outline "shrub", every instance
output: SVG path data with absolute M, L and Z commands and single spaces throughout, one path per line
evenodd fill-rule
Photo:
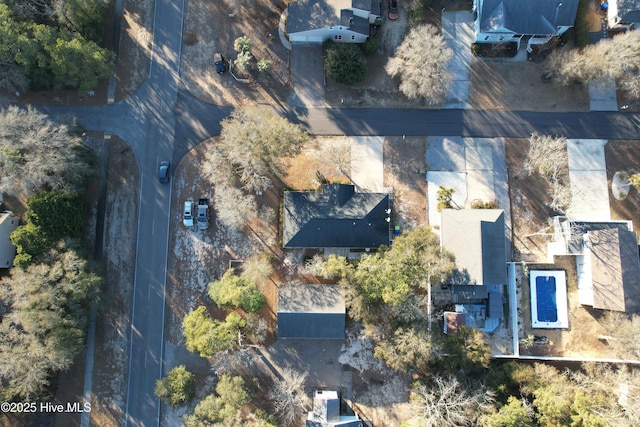
M 344 43 L 335 43 L 329 40 L 323 44 L 324 50 L 324 62 L 327 74 L 340 84 L 351 85 L 362 81 L 365 77 L 367 64 L 362 51 L 359 47 L 354 44 Z
M 244 36 L 237 38 L 234 42 L 234 48 L 238 53 L 250 52 L 252 47 L 252 43 L 251 39 L 246 36 Z
M 272 62 L 266 59 L 262 59 L 258 61 L 257 66 L 258 71 L 262 73 L 270 73 L 272 69 Z

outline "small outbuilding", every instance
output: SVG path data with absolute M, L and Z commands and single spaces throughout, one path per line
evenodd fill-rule
M 278 337 L 293 339 L 344 339 L 346 311 L 344 299 L 341 294 L 338 285 L 292 284 L 279 287 L 277 320 L 278 318 Z

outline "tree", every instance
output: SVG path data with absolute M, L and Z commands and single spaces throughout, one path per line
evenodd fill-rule
M 286 119 L 277 115 L 273 110 L 262 108 L 251 108 L 248 107 L 234 110 L 229 117 L 220 122 L 222 126 L 219 152 L 234 169 L 240 181 L 247 191 L 263 191 L 271 186 L 271 180 L 266 176 L 270 173 L 278 174 L 282 171 L 283 159 L 297 154 L 308 139 L 308 134 L 300 125 L 292 124 Z
M 245 72 L 252 70 L 254 66 L 253 62 L 253 58 L 252 54 L 248 51 L 242 51 L 237 54 L 237 57 L 234 63 L 239 69 Z
M 350 43 L 335 43 L 329 39 L 323 44 L 324 54 L 324 64 L 327 75 L 333 78 L 336 82 L 341 84 L 350 85 L 361 82 L 366 75 L 367 63 L 361 49 L 357 45 Z
M 549 184 L 551 188 L 551 201 L 548 205 L 552 209 L 564 212 L 570 204 L 571 194 L 569 184 L 568 155 L 566 149 L 566 140 L 562 137 L 555 137 L 539 134 L 534 132 L 529 139 L 530 147 L 526 158 L 523 165 L 524 170 L 530 175 L 537 173 L 545 179 Z
M 516 427 L 527 427 L 535 425 L 533 417 L 532 409 L 526 400 L 522 401 L 513 396 L 509 396 L 507 403 L 500 408 L 499 411 L 482 417 L 480 423 L 484 427 L 501 427 L 505 426 Z
M 211 319 L 207 313 L 205 306 L 200 306 L 195 310 L 191 311 L 183 320 L 183 332 L 185 336 L 185 342 L 187 349 L 193 352 L 198 352 L 201 357 L 210 357 L 220 352 L 231 349 L 237 341 L 241 328 L 245 327 L 246 323 L 239 314 L 234 312 L 229 314 L 224 322 Z
M 3 312 L 0 322 L 0 382 L 2 386 L 0 396 L 5 400 L 14 399 L 31 400 L 40 396 L 48 385 L 50 375 L 68 368 L 82 348 L 86 323 L 86 309 L 89 304 L 97 301 L 101 278 L 91 271 L 87 261 L 80 258 L 74 245 L 70 243 L 66 246 L 60 246 L 42 257 L 43 263 L 31 265 L 24 269 L 12 269 L 10 276 L 4 277 L 0 283 L 0 306 Z
M 281 421 L 284 425 L 294 425 L 296 421 L 299 417 L 306 405 L 307 399 L 304 389 L 308 374 L 306 371 L 302 372 L 296 371 L 289 367 L 283 369 L 281 378 L 276 379 L 270 393 L 274 408 L 274 413 Z
M 36 259 L 40 255 L 52 248 L 57 243 L 64 238 L 80 239 L 83 233 L 82 222 L 82 211 L 81 200 L 73 195 L 49 192 L 37 194 L 27 199 L 26 224 L 17 228 L 11 235 L 12 243 L 17 247 L 17 254 L 14 260 L 16 266 L 24 267 Z
M 251 396 L 246 389 L 244 381 L 241 376 L 233 376 L 226 374 L 222 374 L 219 379 L 216 389 L 217 396 L 211 394 L 197 404 L 193 414 L 185 415 L 183 420 L 186 427 L 199 427 L 213 425 L 237 425 L 240 420 L 239 412 L 240 408 L 251 400 Z
M 185 365 L 179 365 L 168 372 L 167 376 L 156 381 L 155 395 L 172 406 L 178 406 L 192 401 L 195 396 L 195 376 L 186 369 Z
M 51 191 L 79 193 L 88 177 L 93 174 L 92 165 L 93 158 L 82 146 L 82 139 L 72 134 L 68 125 L 56 123 L 43 114 L 30 107 L 24 110 L 14 105 L 0 111 L 0 168 L 3 172 L 0 178 L 0 191 L 13 196 L 28 196 L 43 189 Z
M 258 217 L 258 210 L 257 205 L 253 196 L 243 193 L 243 191 L 235 187 L 225 187 L 216 189 L 214 196 L 214 205 L 217 217 L 223 225 L 237 230 L 241 229 L 251 221 Z
M 266 59 L 262 59 L 258 61 L 257 66 L 258 71 L 262 73 L 270 73 L 272 69 L 272 63 L 270 60 Z
M 594 45 L 590 45 L 581 50 L 569 50 L 565 49 L 554 52 L 549 58 L 549 70 L 558 77 L 561 83 L 567 85 L 575 81 L 586 83 L 610 79 L 616 80 L 619 88 L 627 92 L 631 98 L 640 99 L 640 70 L 637 64 L 640 63 L 640 34 L 633 31 L 628 31 L 612 38 L 604 40 Z
M 246 36 L 242 36 L 235 39 L 234 44 L 234 50 L 239 53 L 247 52 L 251 52 L 252 46 L 252 42 L 250 38 Z
M 266 304 L 266 299 L 263 293 L 257 287 L 254 282 L 243 276 L 237 276 L 233 268 L 225 272 L 221 279 L 209 284 L 209 296 L 213 299 L 216 304 L 222 308 L 237 307 L 249 312 L 256 312 L 263 308 Z
M 259 283 L 264 281 L 270 277 L 273 273 L 272 259 L 272 255 L 263 252 L 249 257 L 243 262 L 242 271 L 242 276 L 247 279 L 252 283 Z
M 374 349 L 374 356 L 378 359 L 384 361 L 388 366 L 397 371 L 404 373 L 408 373 L 412 371 L 426 372 L 429 364 L 432 358 L 433 346 L 431 336 L 424 325 L 414 325 L 405 328 L 401 327 L 396 329 L 391 337 L 380 340 Z
M 423 25 L 411 29 L 396 51 L 396 55 L 390 59 L 385 68 L 389 75 L 400 78 L 400 91 L 411 99 L 422 98 L 430 103 L 439 104 L 444 100 L 453 77 L 447 69 L 447 65 L 453 54 L 451 49 L 447 47 L 444 37 L 438 33 L 438 29 L 431 25 Z
M 441 185 L 437 191 L 437 202 L 438 200 L 437 209 L 439 213 L 443 209 L 450 209 L 453 207 L 452 202 L 453 195 L 455 192 L 455 188 L 447 188 Z
M 490 358 L 490 348 L 482 332 L 476 328 L 461 326 L 456 333 L 441 336 L 440 341 L 438 345 L 442 355 L 439 358 L 438 365 L 451 374 L 461 376 L 474 375 L 480 373 L 489 366 Z
M 466 387 L 459 383 L 457 379 L 452 377 L 433 376 L 430 384 L 416 383 L 413 388 L 411 395 L 411 400 L 415 416 L 405 424 L 409 426 L 432 427 L 456 427 L 476 425 L 477 418 L 492 407 L 493 399 L 493 394 L 480 388 Z
M 626 315 L 622 313 L 610 312 L 603 319 L 603 325 L 611 337 L 607 342 L 618 356 L 623 358 L 640 359 L 640 337 L 637 332 L 640 327 L 640 315 Z

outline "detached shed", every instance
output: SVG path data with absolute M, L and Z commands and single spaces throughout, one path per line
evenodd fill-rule
M 337 285 L 323 285 L 293 284 L 279 287 L 278 306 L 278 338 L 307 339 L 344 339 L 346 310 L 344 300 Z

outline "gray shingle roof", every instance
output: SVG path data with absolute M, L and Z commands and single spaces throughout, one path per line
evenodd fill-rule
M 351 6 L 351 0 L 299 0 L 288 3 L 287 33 L 293 33 L 315 29 L 326 28 L 338 25 L 339 22 L 340 10 Z
M 351 30 L 367 36 L 369 35 L 369 23 L 368 19 L 367 19 L 354 15 L 352 11 L 348 9 L 342 9 L 340 16 L 340 24 L 350 29 Z
M 442 246 L 455 255 L 457 268 L 468 272 L 472 283 L 485 285 L 496 284 L 506 284 L 506 243 L 504 217 L 504 211 L 499 209 L 443 209 L 441 217 L 441 236 Z
M 283 247 L 288 248 L 300 247 L 305 248 L 337 247 L 354 248 L 376 248 L 382 245 L 389 245 L 389 223 L 384 219 L 388 217 L 385 211 L 389 206 L 389 195 L 382 193 L 356 193 L 353 185 L 335 184 L 324 185 L 321 191 L 303 192 L 284 192 L 283 239 Z
M 337 285 L 298 285 L 287 285 L 279 287 L 278 304 L 278 337 L 283 338 L 306 339 L 344 339 L 346 310 L 344 300 Z
M 588 233 L 591 262 L 593 288 L 594 308 L 630 312 L 640 312 L 640 259 L 638 251 L 638 243 L 636 233 L 618 228 L 611 228 L 591 231 Z
M 504 29 L 515 34 L 532 35 L 548 35 L 557 34 L 558 27 L 574 26 L 579 0 L 482 0 L 478 12 L 479 28 L 481 32 L 487 32 Z

